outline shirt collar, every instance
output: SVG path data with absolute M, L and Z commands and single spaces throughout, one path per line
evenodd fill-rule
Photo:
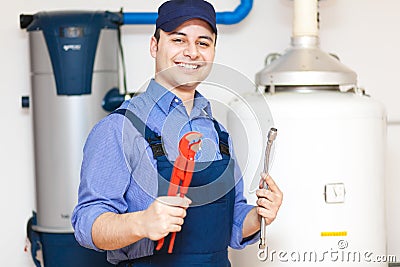
M 153 79 L 151 79 L 149 85 L 147 89 L 147 93 L 166 115 L 168 115 L 175 99 L 179 99 L 177 96 L 158 83 Z M 195 91 L 194 109 L 199 110 L 197 116 L 205 115 L 213 119 L 211 110 L 211 106 L 209 102 L 202 94 L 197 91 Z
M 172 102 L 176 97 L 174 94 L 158 83 L 153 79 L 152 78 L 147 89 L 147 93 L 166 115 L 168 115 Z
M 211 106 L 209 102 L 202 94 L 197 91 L 195 92 L 194 109 L 198 109 L 200 111 L 200 115 L 199 113 L 198 116 L 202 115 L 203 116 L 207 116 L 211 119 L 213 119 L 211 108 Z

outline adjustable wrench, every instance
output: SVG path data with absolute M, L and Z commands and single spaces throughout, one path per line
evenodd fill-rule
M 175 196 L 179 193 L 180 197 L 184 197 L 188 190 L 189 186 L 191 182 L 195 164 L 194 159 L 195 154 L 200 148 L 201 144 L 201 140 L 202 134 L 198 132 L 188 132 L 180 139 L 179 146 L 179 154 L 175 162 L 171 177 L 170 184 L 168 190 L 168 196 Z M 173 248 L 176 234 L 176 232 L 172 232 L 170 242 L 168 249 L 168 253 L 172 253 Z M 160 250 L 164 243 L 164 237 L 157 242 L 156 250 Z

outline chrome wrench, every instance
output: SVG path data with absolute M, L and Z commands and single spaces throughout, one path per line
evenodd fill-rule
M 268 133 L 267 139 L 268 138 L 265 151 L 264 167 L 263 171 L 265 174 L 269 174 L 269 170 L 270 156 L 273 143 L 276 138 L 277 134 L 277 129 L 275 128 L 271 128 Z M 266 223 L 264 218 L 261 218 L 260 236 L 260 240 L 258 254 L 257 253 L 258 258 L 260 261 L 264 261 L 267 259 L 266 242 Z M 267 189 L 268 187 L 264 180 L 262 179 L 261 178 L 260 184 L 260 188 L 264 188 Z

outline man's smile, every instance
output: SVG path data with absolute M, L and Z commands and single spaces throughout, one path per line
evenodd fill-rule
M 176 65 L 181 68 L 183 68 L 187 70 L 193 70 L 197 69 L 201 67 L 199 64 L 191 63 L 179 62 L 175 62 L 175 66 Z

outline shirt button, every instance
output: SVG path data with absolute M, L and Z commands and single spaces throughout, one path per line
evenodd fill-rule
M 180 102 L 178 101 L 180 100 L 175 98 L 174 100 L 176 103 Z

